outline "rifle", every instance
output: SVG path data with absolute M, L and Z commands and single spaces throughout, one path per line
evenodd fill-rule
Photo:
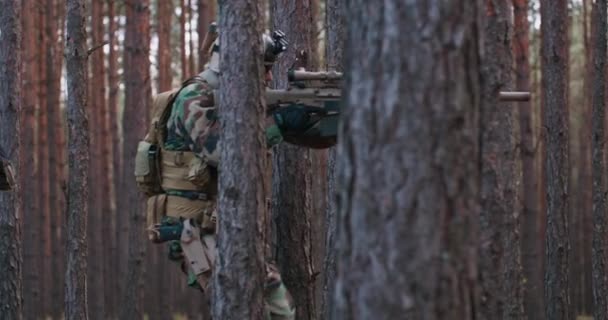
M 320 71 L 290 70 L 288 73 L 289 87 L 286 89 L 267 89 L 265 95 L 269 112 L 277 108 L 293 104 L 299 104 L 318 109 L 318 112 L 326 114 L 339 114 L 340 110 L 339 105 L 342 89 L 341 84 L 343 77 L 342 73 L 334 71 Z M 504 101 L 528 101 L 531 93 L 523 91 L 501 91 L 499 94 L 499 100 Z

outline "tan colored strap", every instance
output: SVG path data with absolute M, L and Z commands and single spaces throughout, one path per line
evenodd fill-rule
M 187 178 L 189 174 L 189 163 L 194 160 L 195 155 L 193 152 L 185 151 L 175 151 L 161 150 L 162 158 L 162 189 L 167 190 L 200 191 L 200 188 L 190 182 Z
M 200 222 L 204 221 L 203 220 L 204 216 L 209 215 L 209 211 L 213 210 L 214 205 L 213 201 L 193 200 L 183 197 L 178 196 L 168 195 L 166 205 L 167 216 L 178 218 L 180 217 L 189 219 L 190 218 L 195 219 Z

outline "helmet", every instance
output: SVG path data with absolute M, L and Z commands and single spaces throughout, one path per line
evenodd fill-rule
M 288 43 L 283 32 L 279 30 L 275 30 L 269 35 L 265 33 L 262 35 L 264 55 L 264 63 L 265 67 L 270 68 L 282 53 L 287 50 Z M 209 69 L 219 74 L 219 62 L 220 58 L 219 51 L 219 36 L 215 41 L 212 47 L 212 51 L 208 66 Z

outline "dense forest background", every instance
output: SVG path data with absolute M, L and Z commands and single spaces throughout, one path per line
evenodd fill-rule
M 129 93 L 129 88 L 145 86 L 153 94 L 172 89 L 204 68 L 205 58 L 199 50 L 210 23 L 218 19 L 217 3 L 211 0 L 86 0 L 88 59 L 87 115 L 90 131 L 88 180 L 87 269 L 88 306 L 91 319 L 116 319 L 125 304 L 137 304 L 148 319 L 169 319 L 173 316 L 199 320 L 206 306 L 197 291 L 188 287 L 179 267 L 168 260 L 166 247 L 143 241 L 142 199 L 135 188 L 132 176 L 133 152 L 137 141 L 142 138 L 149 115 L 146 103 Z M 61 319 L 64 311 L 64 279 L 66 267 L 66 226 L 68 163 L 67 82 L 64 55 L 67 46 L 65 1 L 56 0 L 22 0 L 22 103 L 20 143 L 19 182 L 22 194 L 23 310 L 25 319 Z M 268 171 L 268 183 L 275 187 L 269 202 L 272 240 L 267 255 L 278 263 L 298 305 L 298 319 L 329 319 L 329 300 L 336 257 L 330 251 L 335 240 L 334 170 L 335 150 L 311 151 L 284 145 L 273 150 L 274 172 Z M 516 291 L 522 293 L 523 311 L 529 319 L 543 319 L 545 306 L 543 302 L 546 220 L 544 137 L 546 133 L 542 115 L 541 86 L 541 33 L 539 1 L 508 0 L 509 44 L 512 50 L 513 89 L 530 90 L 533 100 L 509 105 L 516 112 L 518 133 L 516 146 L 523 175 L 511 177 L 517 188 L 521 188 L 521 210 L 515 210 L 513 220 L 501 219 L 498 227 L 514 229 L 521 254 L 511 265 L 524 273 Z M 568 3 L 567 107 L 569 128 L 569 205 L 567 215 L 569 227 L 569 293 L 572 312 L 580 317 L 591 316 L 594 306 L 592 271 L 593 212 L 592 185 L 592 51 L 597 40 L 592 22 L 593 0 L 573 0 Z M 275 87 L 285 86 L 285 72 L 292 63 L 295 49 L 304 49 L 310 53 L 307 69 L 341 69 L 345 19 L 342 0 L 267 0 L 263 24 L 270 30 L 278 28 L 286 32 L 290 47 L 286 61 L 275 67 Z M 136 66 L 133 57 L 138 54 L 148 55 L 146 64 Z M 495 250 L 492 254 L 508 256 L 508 245 Z M 140 15 L 135 25 L 127 25 L 128 15 Z M 131 70 L 137 68 L 144 73 L 134 74 Z M 489 215 L 487 223 L 497 222 Z M 124 298 L 128 288 L 133 294 Z

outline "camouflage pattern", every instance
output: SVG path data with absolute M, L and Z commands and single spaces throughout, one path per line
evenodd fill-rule
M 166 150 L 181 151 L 190 150 L 210 165 L 217 166 L 219 155 L 218 145 L 219 137 L 219 123 L 214 101 L 214 93 L 210 86 L 204 83 L 193 83 L 182 89 L 176 98 L 169 118 L 167 124 L 167 137 L 165 143 Z
M 173 104 L 170 116 L 166 124 L 167 136 L 164 145 L 165 149 L 176 151 L 192 151 L 209 165 L 216 168 L 219 161 L 219 151 L 218 147 L 220 127 L 214 101 L 214 91 L 211 86 L 205 83 L 194 83 L 183 88 L 177 96 Z M 281 279 L 279 272 L 273 265 L 267 264 L 267 275 L 264 290 L 264 305 L 265 319 L 272 320 L 288 320 L 295 319 L 295 308 L 293 304 L 293 300 Z M 184 267 L 184 258 L 179 241 L 170 241 L 170 260 L 179 262 L 184 272 L 188 274 Z M 169 194 L 188 197 L 188 191 L 172 190 L 167 190 Z M 281 133 L 270 129 L 267 133 L 273 131 L 273 143 L 278 143 L 281 139 L 275 137 Z M 197 281 L 192 281 L 195 277 L 189 276 L 189 286 L 198 287 Z M 215 234 L 206 233 L 205 237 L 212 235 L 215 239 Z M 276 130 L 276 125 L 270 127 Z

